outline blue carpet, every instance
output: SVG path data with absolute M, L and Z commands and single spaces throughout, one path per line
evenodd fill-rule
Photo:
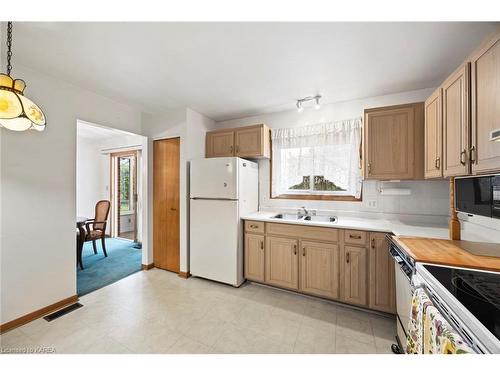
M 142 250 L 134 248 L 135 242 L 114 238 L 106 238 L 106 248 L 108 257 L 104 257 L 100 240 L 97 243 L 97 255 L 93 251 L 92 242 L 85 242 L 82 257 L 84 271 L 77 267 L 77 292 L 79 296 L 86 294 L 110 284 L 127 276 L 141 270 Z

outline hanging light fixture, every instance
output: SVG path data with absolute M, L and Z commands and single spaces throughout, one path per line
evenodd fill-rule
M 8 22 L 7 29 L 7 67 L 6 74 L 0 73 L 0 127 L 4 127 L 11 130 L 18 131 L 24 131 L 29 129 L 33 129 L 39 131 L 44 131 L 46 124 L 46 119 L 41 109 L 29 99 L 25 97 L 23 93 L 26 86 L 25 82 L 21 79 L 13 79 L 11 76 L 12 65 L 11 67 L 12 49 L 12 22 Z

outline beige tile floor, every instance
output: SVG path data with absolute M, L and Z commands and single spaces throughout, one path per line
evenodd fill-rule
M 324 301 L 248 283 L 238 289 L 198 278 L 182 279 L 175 274 L 156 269 L 137 273 L 81 298 L 84 307 L 51 322 L 39 319 L 0 336 L 2 350 L 9 348 L 54 348 L 56 353 L 389 353 L 395 334 L 395 320 L 389 318 Z

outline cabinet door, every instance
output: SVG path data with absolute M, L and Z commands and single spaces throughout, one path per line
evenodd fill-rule
M 500 170 L 500 142 L 496 142 L 490 141 L 490 133 L 496 129 L 500 129 L 500 32 L 498 32 L 488 42 L 475 52 L 472 59 L 472 135 L 471 160 L 473 173 L 496 172 Z
M 367 305 L 367 270 L 368 266 L 367 259 L 367 250 L 365 247 L 347 246 L 344 247 L 344 299 L 346 302 L 360 305 Z
M 231 131 L 224 131 L 210 132 L 206 134 L 206 157 L 229 157 L 234 156 L 234 133 L 231 129 Z
M 265 282 L 273 285 L 290 289 L 298 290 L 298 241 L 294 239 L 267 236 L 266 242 L 265 275 Z
M 254 127 L 242 129 L 243 130 L 235 130 L 235 155 L 241 157 L 252 157 L 262 156 L 264 151 L 263 146 L 263 141 L 264 137 L 263 132 L 263 126 L 258 125 Z
M 265 264 L 264 235 L 259 235 L 245 233 L 245 278 L 256 281 L 264 282 L 265 278 L 264 275 L 265 271 L 264 266 Z
M 469 90 L 469 65 L 467 62 L 451 75 L 442 85 L 443 93 L 443 164 L 443 175 L 446 177 L 452 176 L 467 175 L 469 172 L 468 149 L 469 135 L 469 122 L 468 118 L 469 108 L 468 100 Z
M 372 309 L 391 313 L 395 313 L 395 287 L 394 262 L 392 257 L 389 252 L 389 245 L 384 233 L 370 233 L 369 276 L 369 307 Z
M 317 242 L 305 241 L 301 241 L 300 282 L 300 290 L 304 292 L 331 298 L 339 298 L 339 284 L 340 270 L 339 266 L 340 258 L 340 253 L 338 245 Z
M 414 127 L 415 111 L 414 106 L 410 105 L 406 106 L 399 106 L 371 109 L 365 111 L 365 146 L 365 162 L 364 169 L 366 179 L 413 179 L 415 176 L 415 162 L 414 137 L 415 131 Z
M 438 88 L 425 102 L 425 157 L 424 168 L 425 178 L 437 178 L 442 177 L 442 109 L 442 89 Z

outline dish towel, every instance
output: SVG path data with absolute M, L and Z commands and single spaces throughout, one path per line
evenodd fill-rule
M 408 325 L 407 347 L 406 349 L 408 354 L 419 354 L 423 353 L 423 339 L 424 317 L 426 307 L 432 306 L 432 302 L 422 288 L 416 288 L 413 293 L 410 318 Z
M 444 318 L 437 308 L 431 305 L 426 307 L 424 316 L 423 349 L 425 354 L 465 354 L 474 353 L 470 346 L 466 344 L 462 338 L 450 325 Z

